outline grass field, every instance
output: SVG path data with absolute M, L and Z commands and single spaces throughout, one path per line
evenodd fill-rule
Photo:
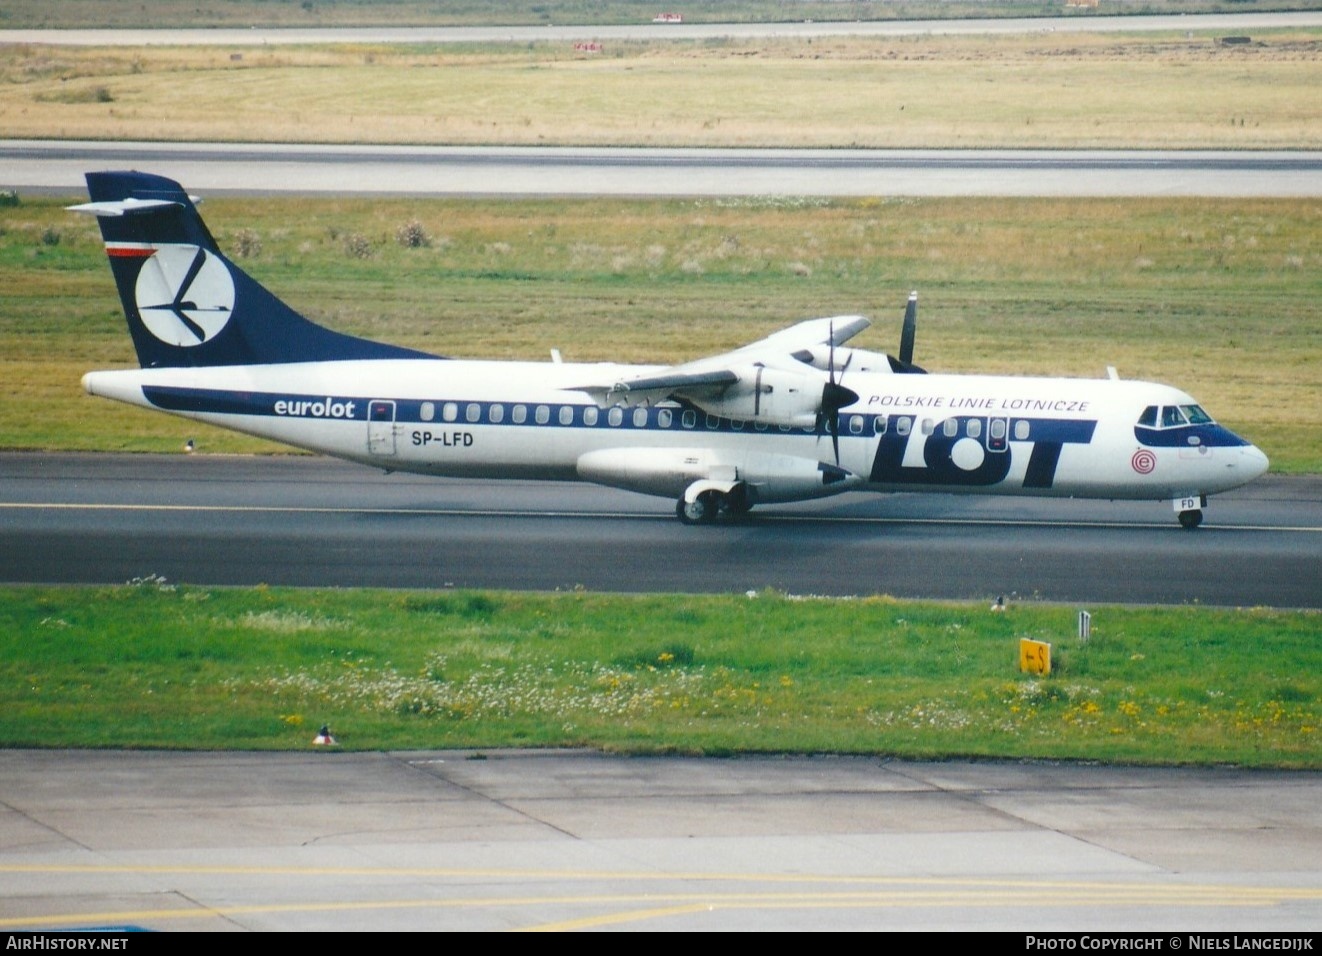
M 1143 763 L 1319 768 L 1322 667 L 1315 614 L 1252 610 L 1094 608 L 1091 640 L 1077 641 L 1073 609 L 1020 605 L 1001 615 L 973 606 L 869 600 L 798 600 L 774 593 L 727 597 L 201 589 L 147 580 L 121 588 L 0 589 L 0 746 L 304 748 L 324 722 L 349 749 L 387 749 L 588 746 L 629 753 L 840 752 L 932 757 L 1068 758 Z M 1053 675 L 1044 679 L 1017 670 L 1019 637 L 1053 642 Z
M 350 44 L 319 48 L 96 48 L 21 46 L 0 47 L 0 128 L 7 137 L 205 141 L 742 147 L 1315 149 L 1322 146 L 1322 30 L 1261 33 L 1251 45 L 1222 46 L 1208 33 L 1005 36 L 609 43 L 599 55 L 576 53 L 571 44 L 424 47 Z
M 455 356 L 539 359 L 558 347 L 570 361 L 676 361 L 733 348 L 805 317 L 862 312 L 876 321 L 857 344 L 894 352 L 904 300 L 912 287 L 922 294 L 917 360 L 932 371 L 1099 377 L 1112 364 L 1126 377 L 1170 382 L 1195 394 L 1220 420 L 1266 449 L 1277 472 L 1322 472 L 1322 246 L 1322 201 L 1228 200 L 673 200 L 318 200 L 314 199 L 210 200 L 203 209 L 223 248 L 293 306 L 338 329 Z M 173 451 L 190 435 L 207 451 L 271 451 L 270 445 L 83 396 L 78 381 L 88 369 L 132 366 L 133 354 L 94 221 L 63 212 L 64 200 L 27 198 L 0 211 L 0 448 Z M 399 244 L 396 233 L 414 219 L 427 239 L 419 248 Z

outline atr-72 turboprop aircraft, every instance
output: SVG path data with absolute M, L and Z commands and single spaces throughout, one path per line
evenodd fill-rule
M 851 491 L 925 491 L 1171 501 L 1182 525 L 1197 527 L 1207 495 L 1237 487 L 1264 473 L 1269 462 L 1260 450 L 1214 422 L 1188 394 L 1165 385 L 1134 381 L 927 374 L 911 362 L 917 298 L 910 296 L 898 358 L 842 345 L 869 324 L 857 315 L 807 320 L 733 352 L 673 366 L 457 361 L 349 336 L 315 325 L 282 303 L 221 253 L 190 198 L 176 181 L 138 172 L 88 173 L 91 202 L 70 208 L 98 217 L 141 369 L 89 372 L 82 381 L 87 392 L 390 470 L 447 476 L 581 480 L 675 499 L 680 520 L 700 524 L 765 503 L 797 501 Z

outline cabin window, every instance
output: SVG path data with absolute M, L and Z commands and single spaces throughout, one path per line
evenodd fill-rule
M 648 418 L 648 412 L 646 408 L 642 407 L 638 407 L 634 409 L 632 417 L 633 426 L 636 428 L 645 428 Z
M 714 416 L 708 413 L 705 417 L 705 423 L 707 428 L 713 430 L 718 428 L 720 420 L 718 416 Z
M 681 421 L 684 428 L 692 429 L 696 424 L 696 413 L 692 410 L 684 410 Z
M 559 423 L 563 426 L 573 425 L 574 411 L 573 406 L 562 406 L 559 411 L 558 417 Z
M 537 424 L 544 425 L 548 423 L 550 419 L 550 410 L 548 406 L 544 405 L 538 405 L 535 410 L 535 420 Z
M 669 409 L 659 409 L 657 413 L 657 423 L 660 428 L 668 428 L 672 426 L 673 414 Z
M 1005 419 L 998 419 L 991 420 L 989 432 L 990 437 L 993 441 L 1000 442 L 1004 440 L 1007 430 L 1007 423 Z
M 1014 439 L 1021 441 L 1028 440 L 1030 433 L 1030 421 L 1021 419 L 1014 422 Z
M 766 422 L 759 421 L 754 424 L 755 429 L 760 432 L 765 432 L 768 426 Z
M 791 426 L 783 424 L 778 426 L 779 431 L 783 433 L 789 433 L 791 430 Z
M 481 416 L 481 408 L 479 404 L 475 403 L 470 403 L 466 406 L 465 413 L 465 417 L 468 422 L 475 423 L 479 421 Z
M 900 416 L 897 420 L 896 434 L 902 436 L 906 436 L 910 434 L 912 421 L 908 416 Z
M 972 419 L 968 421 L 966 432 L 968 437 L 976 439 L 980 437 L 982 429 L 982 423 L 981 419 Z
M 952 438 L 958 434 L 959 424 L 958 419 L 952 418 L 943 421 L 942 426 L 942 432 L 945 437 Z
M 623 422 L 623 411 L 621 407 L 617 406 L 613 406 L 608 413 L 608 422 L 610 426 L 617 427 Z
M 1178 406 L 1167 406 L 1162 408 L 1162 427 L 1175 427 L 1187 424 L 1187 421 Z
M 582 420 L 584 425 L 591 427 L 596 425 L 599 417 L 599 411 L 597 407 L 593 406 L 588 406 L 584 408 Z
M 1212 419 L 1199 405 L 1185 405 L 1179 407 L 1186 416 L 1191 424 L 1200 425 L 1213 423 Z
M 1157 423 L 1158 410 L 1156 405 L 1145 407 L 1139 418 L 1137 424 L 1142 426 L 1155 427 Z
M 886 415 L 877 415 L 873 421 L 873 430 L 875 434 L 882 435 L 886 433 L 888 418 Z
M 435 406 L 433 402 L 423 402 L 420 407 L 420 419 L 424 422 L 430 422 L 434 420 L 435 414 Z
M 503 421 L 504 417 L 504 409 L 502 404 L 492 404 L 489 409 L 488 415 L 490 423 L 499 423 Z
M 512 421 L 516 424 L 523 424 L 527 418 L 527 407 L 521 404 L 516 404 L 512 410 Z
M 864 426 L 864 420 L 862 416 L 858 415 L 854 415 L 850 417 L 849 428 L 851 433 L 857 435 L 862 434 Z
M 445 422 L 452 422 L 456 420 L 458 413 L 457 404 L 453 402 L 446 402 L 443 407 L 442 415 Z
M 930 436 L 934 431 L 935 426 L 933 420 L 929 418 L 924 418 L 921 423 L 921 430 L 924 435 Z

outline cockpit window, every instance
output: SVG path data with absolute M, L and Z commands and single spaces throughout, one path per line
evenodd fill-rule
M 1174 427 L 1187 424 L 1187 420 L 1178 406 L 1165 406 L 1162 410 L 1162 427 Z
M 1171 428 L 1189 425 L 1208 425 L 1215 424 L 1213 420 L 1200 406 L 1191 404 L 1176 406 L 1147 406 L 1141 414 L 1137 422 L 1139 426 Z

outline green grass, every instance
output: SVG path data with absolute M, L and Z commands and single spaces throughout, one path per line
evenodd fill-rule
M 8 588 L 0 598 L 0 746 L 302 749 L 326 722 L 346 748 L 365 749 L 588 746 L 629 753 L 846 752 L 913 757 L 960 756 L 1318 768 L 1322 763 L 1319 729 L 1322 664 L 1317 614 L 1266 610 L 1093 608 L 1092 639 L 1079 644 L 1072 609 L 1023 605 L 995 615 L 984 606 L 899 602 L 883 597 L 854 600 L 796 599 L 767 591 L 751 597 L 630 597 L 570 594 L 202 589 L 148 580 L 116 588 Z M 1049 678 L 1021 675 L 1016 668 L 1020 637 L 1052 641 L 1055 671 Z
M 1021 200 L 1017 199 L 845 200 L 280 200 L 208 200 L 203 209 L 223 248 L 254 253 L 240 263 L 294 307 L 340 330 L 456 356 L 543 359 L 557 346 L 569 361 L 680 361 L 733 348 L 805 317 L 863 312 L 876 322 L 855 344 L 894 352 L 904 300 L 912 287 L 921 291 L 918 361 L 935 372 L 1097 376 L 1112 364 L 1126 377 L 1169 382 L 1193 393 L 1215 416 L 1268 451 L 1276 471 L 1322 473 L 1322 243 L 1322 200 Z M 273 446 L 86 397 L 78 381 L 88 369 L 133 366 L 133 354 L 95 223 L 62 210 L 63 200 L 26 198 L 0 214 L 0 448 L 174 451 L 191 435 L 204 451 L 271 451 Z M 406 248 L 395 237 L 413 219 L 426 231 L 426 245 Z M 371 255 L 359 259 L 345 250 L 350 235 L 363 236 Z

